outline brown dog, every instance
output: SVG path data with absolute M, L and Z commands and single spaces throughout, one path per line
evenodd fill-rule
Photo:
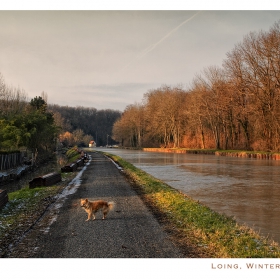
M 101 209 L 103 212 L 103 218 L 101 219 L 105 219 L 109 211 L 113 209 L 114 205 L 114 202 L 107 202 L 103 200 L 90 201 L 86 198 L 87 199 L 81 199 L 80 203 L 81 205 L 88 214 L 88 218 L 86 221 L 90 220 L 90 219 L 93 215 L 93 220 L 95 220 L 95 213 L 99 210 Z

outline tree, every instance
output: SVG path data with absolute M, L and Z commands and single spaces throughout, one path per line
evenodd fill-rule
M 25 108 L 27 104 L 27 95 L 24 90 L 22 90 L 18 88 L 8 87 L 5 83 L 3 76 L 2 76 L 0 72 L 0 117 L 2 117 L 7 119 L 11 119 L 18 114 L 20 114 Z
M 180 143 L 185 129 L 186 123 L 186 117 L 184 107 L 186 96 L 186 92 L 178 87 L 171 88 L 165 85 L 164 87 L 151 91 L 144 95 L 145 112 L 147 121 L 147 133 L 153 138 L 157 139 L 158 142 L 162 144 L 166 147 L 171 146 L 176 147 L 180 147 Z
M 55 114 L 59 113 L 61 115 L 59 117 L 55 116 L 56 119 L 62 128 L 62 133 L 69 132 L 73 134 L 74 130 L 81 129 L 85 135 L 88 135 L 97 142 L 99 146 L 106 145 L 107 141 L 107 135 L 112 135 L 112 131 L 114 123 L 121 115 L 121 112 L 119 111 L 107 109 L 108 110 L 98 110 L 94 108 L 80 107 L 73 107 L 54 105 L 48 105 L 48 110 Z
M 18 127 L 20 125 L 24 127 L 25 135 L 25 146 L 29 149 L 35 154 L 37 154 L 42 157 L 50 155 L 55 150 L 57 137 L 58 137 L 58 128 L 55 124 L 52 112 L 47 112 L 47 103 L 40 97 L 36 97 L 30 101 L 30 108 L 26 111 L 18 118 L 17 123 Z
M 250 145 L 255 145 L 258 141 L 262 143 L 262 149 L 276 150 L 280 144 L 279 116 L 280 94 L 279 90 L 280 86 L 280 26 L 278 21 L 268 32 L 264 32 L 252 33 L 244 37 L 243 42 L 235 46 L 234 50 L 228 53 L 224 65 L 235 89 L 238 95 L 237 99 L 241 105 L 243 111 L 239 112 L 240 118 L 240 122 L 245 131 L 246 136 Z
M 13 124 L 13 122 L 9 122 L 4 120 L 0 120 L 0 150 L 11 150 L 18 149 L 21 143 L 22 138 L 22 134 L 20 129 Z
M 43 112 L 43 113 L 46 112 L 47 106 L 47 104 L 45 100 L 40 96 L 36 96 L 35 98 L 31 99 L 30 104 L 33 109 Z
M 144 109 L 143 105 L 135 103 L 137 104 L 127 106 L 122 116 L 119 120 L 115 122 L 113 129 L 113 139 L 121 143 L 121 145 L 127 145 L 131 147 L 142 147 L 143 142 L 144 130 Z

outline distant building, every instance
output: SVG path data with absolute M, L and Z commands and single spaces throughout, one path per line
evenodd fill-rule
M 89 147 L 96 147 L 96 145 L 95 140 L 94 142 L 93 140 L 89 142 Z

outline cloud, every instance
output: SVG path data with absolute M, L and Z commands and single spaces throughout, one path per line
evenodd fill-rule
M 61 105 L 63 104 L 69 106 L 76 106 L 93 107 L 99 109 L 111 109 L 123 111 L 126 106 L 132 104 L 136 102 L 141 102 L 144 94 L 150 89 L 154 89 L 162 85 L 157 84 L 147 83 L 121 83 L 117 84 L 95 84 L 79 85 L 63 87 L 59 87 L 60 94 L 52 94 L 52 89 L 48 95 L 48 102 L 52 104 L 57 104 Z M 66 98 L 69 96 L 70 98 Z

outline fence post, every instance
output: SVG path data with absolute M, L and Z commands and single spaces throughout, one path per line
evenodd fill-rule
M 3 155 L 0 155 L 0 170 L 4 169 L 3 168 Z
M 16 167 L 22 164 L 23 162 L 23 158 L 22 154 L 17 152 L 18 153 L 4 154 L 0 154 L 0 170 L 8 170 L 8 169 Z

